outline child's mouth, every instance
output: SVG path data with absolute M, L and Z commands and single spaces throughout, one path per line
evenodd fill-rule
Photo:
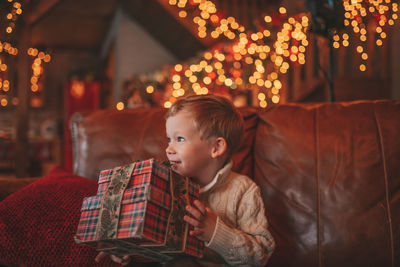
M 168 161 L 170 162 L 170 166 L 173 168 L 176 168 L 178 164 L 179 166 L 180 162 L 181 161 Z

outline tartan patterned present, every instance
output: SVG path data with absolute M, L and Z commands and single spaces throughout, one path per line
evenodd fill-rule
M 88 197 L 83 200 L 81 211 L 81 216 L 75 238 L 77 243 L 84 244 L 117 255 L 135 255 L 140 258 L 150 261 L 168 261 L 173 255 L 186 254 L 201 257 L 203 252 L 203 242 L 189 235 L 190 226 L 182 220 L 185 213 L 185 206 L 198 198 L 198 186 L 194 184 L 188 179 L 176 174 L 166 165 L 155 159 L 144 160 L 112 169 L 100 171 L 98 191 L 96 196 Z
M 169 188 L 169 180 L 170 169 L 164 164 L 154 159 L 150 159 L 144 161 L 136 162 L 135 167 L 132 172 L 132 177 L 128 186 L 129 187 L 135 187 L 150 184 L 165 191 Z M 111 178 L 113 174 L 119 167 L 112 169 L 102 170 L 100 173 L 98 183 L 99 184 L 98 188 L 97 195 L 101 195 L 105 193 L 109 185 Z

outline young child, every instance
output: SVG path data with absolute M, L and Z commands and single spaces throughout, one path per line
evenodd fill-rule
M 251 179 L 246 176 L 231 171 L 232 165 L 231 157 L 239 145 L 243 134 L 243 120 L 230 101 L 220 96 L 208 95 L 204 96 L 190 96 L 176 101 L 166 114 L 166 131 L 168 139 L 168 145 L 166 153 L 173 170 L 182 175 L 189 177 L 200 185 L 200 199 L 186 207 L 188 213 L 183 219 L 195 227 L 190 234 L 205 242 L 206 249 L 204 259 L 190 259 L 202 266 L 238 265 L 243 266 L 265 266 L 275 247 L 274 241 L 268 229 L 268 224 L 259 188 Z M 179 259 L 175 264 L 171 261 L 171 265 L 179 265 Z M 126 259 L 116 259 L 125 263 Z

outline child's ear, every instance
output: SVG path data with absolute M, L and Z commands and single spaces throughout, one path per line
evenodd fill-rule
M 218 137 L 214 142 L 214 145 L 211 152 L 211 157 L 214 158 L 218 157 L 222 155 L 226 152 L 227 148 L 227 144 L 226 140 L 222 137 Z

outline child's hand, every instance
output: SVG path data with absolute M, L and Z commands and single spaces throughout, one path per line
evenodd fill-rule
M 183 217 L 185 221 L 194 226 L 194 230 L 190 230 L 190 235 L 195 236 L 203 241 L 209 242 L 211 239 L 214 232 L 217 220 L 217 215 L 213 212 L 201 202 L 197 200 L 193 202 L 194 206 L 188 205 L 185 209 L 190 213 L 191 217 L 187 215 Z
M 128 265 L 131 259 L 129 255 L 122 257 L 124 258 L 120 258 L 114 255 L 110 255 L 110 258 L 115 262 L 120 264 L 124 266 Z M 105 252 L 101 252 L 96 256 L 95 261 L 98 263 L 105 257 L 110 254 Z

